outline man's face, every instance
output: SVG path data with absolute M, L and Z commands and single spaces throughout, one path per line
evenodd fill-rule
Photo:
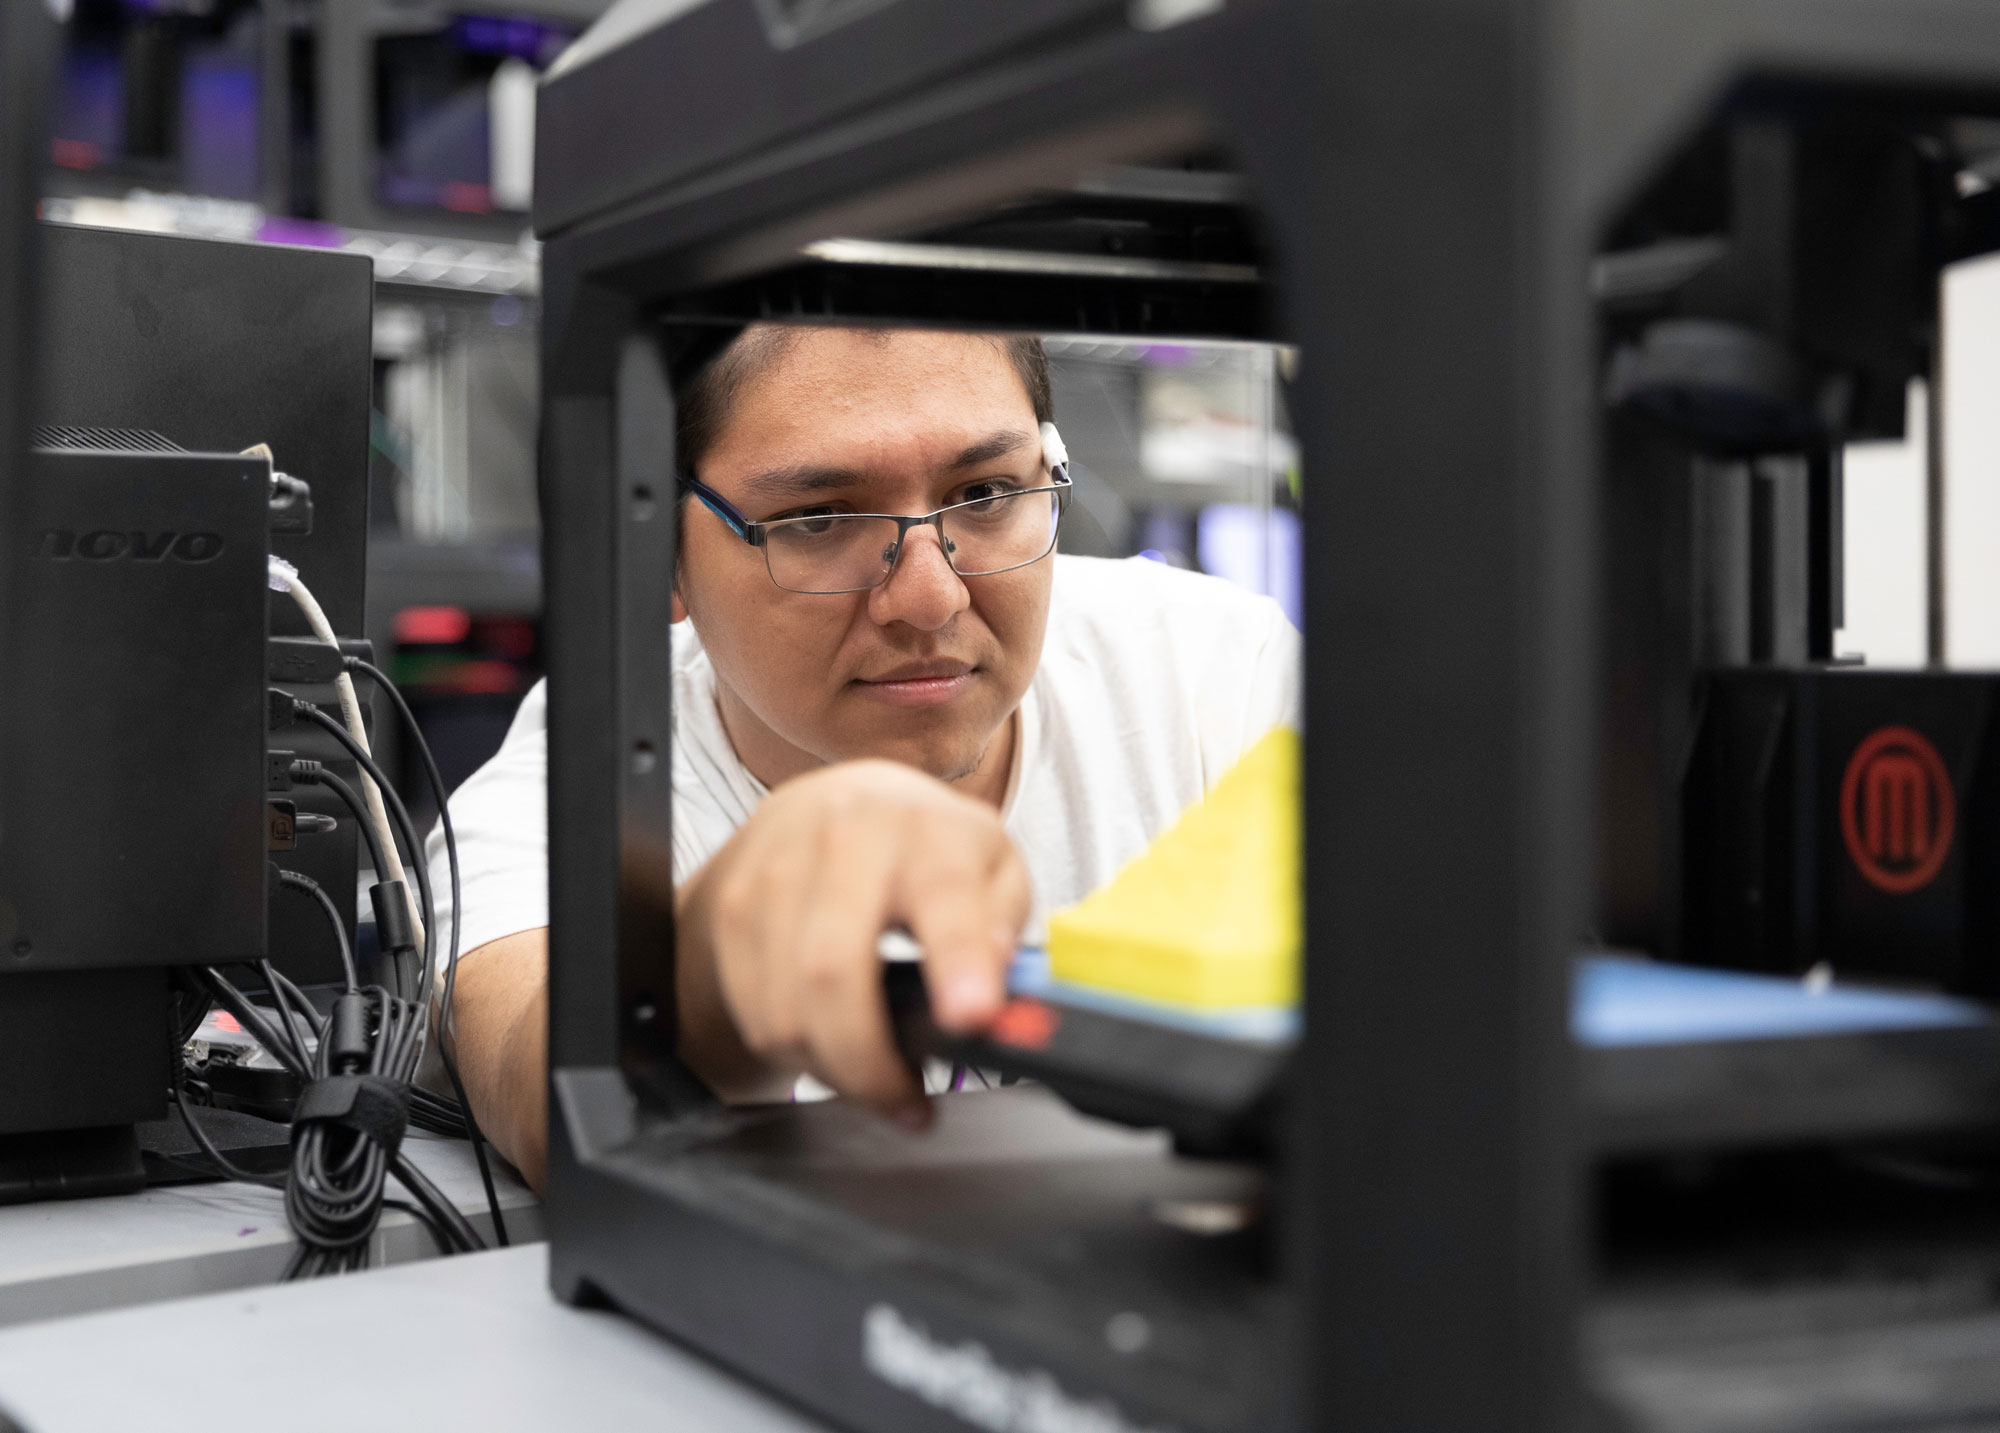
M 950 781 L 973 773 L 1026 690 L 1040 659 L 1053 574 L 1051 560 L 988 576 L 960 577 L 948 564 L 932 527 L 911 529 L 888 581 L 871 591 L 811 596 L 782 590 L 770 578 L 763 551 L 743 542 L 697 500 L 685 502 L 678 593 L 717 672 L 723 717 L 739 754 L 758 777 L 772 784 L 824 763 L 863 757 L 893 758 Z M 736 394 L 696 475 L 754 521 L 821 512 L 924 514 L 960 500 L 968 488 L 998 478 L 1026 488 L 1048 483 L 1033 406 L 1007 355 L 992 341 L 972 335 L 811 329 L 790 336 Z

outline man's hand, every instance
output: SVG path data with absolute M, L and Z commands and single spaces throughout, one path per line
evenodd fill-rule
M 914 1127 L 929 1117 L 921 1090 L 894 1047 L 876 942 L 886 927 L 905 926 L 924 951 L 924 969 L 935 1020 L 948 1031 L 977 1030 L 996 1014 L 1004 1000 L 1004 977 L 1030 909 L 1030 878 L 996 811 L 905 765 L 873 760 L 830 766 L 779 787 L 707 865 L 678 892 L 677 971 L 682 1058 L 726 1098 L 780 1098 L 801 1071 Z
M 984 1025 L 1002 1005 L 1004 976 L 1031 904 L 1027 871 L 993 809 L 901 764 L 872 760 L 829 767 L 779 787 L 711 861 L 677 893 L 677 968 L 682 1058 L 727 1099 L 783 1099 L 802 1070 L 912 1125 L 924 1122 L 928 1106 L 893 1045 L 876 942 L 889 926 L 906 926 L 923 949 L 934 1016 L 947 1029 L 965 1031 Z M 456 1052 L 470 1101 L 488 1138 L 540 1190 L 546 1150 L 547 930 L 539 928 L 500 939 L 461 956 L 455 992 Z

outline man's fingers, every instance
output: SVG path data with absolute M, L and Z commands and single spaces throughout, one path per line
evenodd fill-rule
M 921 1125 L 926 1114 L 922 1087 L 896 1051 L 881 993 L 879 972 L 871 972 L 875 978 L 865 985 L 857 974 L 808 1010 L 810 1065 L 814 1075 L 844 1095 L 911 1124 Z
M 808 1059 L 816 1075 L 845 1094 L 889 1112 L 915 1111 L 921 1119 L 922 1093 L 896 1050 L 887 1014 L 877 942 L 887 918 L 897 859 L 896 842 L 879 840 L 836 820 L 825 828 L 805 916 L 791 954 Z
M 924 953 L 925 975 L 934 1017 L 946 1030 L 963 1031 L 981 1027 L 996 1014 L 1004 1000 L 1005 977 L 1019 923 L 1009 932 L 1007 926 L 1015 914 L 1009 889 L 995 881 L 996 867 L 991 848 L 961 832 L 955 841 L 935 847 L 924 858 L 910 862 L 898 904 Z

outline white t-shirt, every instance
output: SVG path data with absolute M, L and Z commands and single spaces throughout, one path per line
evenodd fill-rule
M 1301 640 L 1275 603 L 1217 579 L 1138 558 L 1117 561 L 1058 555 L 1042 661 L 1021 705 L 1021 726 L 1003 810 L 1005 824 L 1029 868 L 1036 892 L 1030 938 L 1039 939 L 1049 912 L 1077 901 L 1116 875 L 1273 725 L 1300 723 Z M 500 751 L 452 796 L 465 908 L 461 951 L 548 923 L 546 811 L 546 692 L 539 683 L 525 698 Z M 718 714 L 714 671 L 690 623 L 674 626 L 673 860 L 677 885 L 697 871 L 750 815 L 768 791 L 738 759 Z M 434 832 L 428 845 L 442 926 L 449 894 L 440 836 Z

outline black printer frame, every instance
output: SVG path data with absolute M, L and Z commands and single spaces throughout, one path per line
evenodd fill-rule
M 1280 339 L 1305 350 L 1292 398 L 1313 482 L 1307 511 L 1306 1026 L 1273 1251 L 1270 1427 L 1541 1430 L 1582 1425 L 1579 1306 L 1586 1251 L 1581 1110 L 1567 1026 L 1568 960 L 1589 905 L 1596 538 L 1587 261 L 1600 219 L 1731 88 L 1768 74 L 1992 106 L 2000 87 L 2000 12 L 1968 0 L 1437 0 L 1248 0 L 1212 7 L 1045 0 L 1005 7 L 859 6 L 805 36 L 771 28 L 779 7 L 715 0 L 550 83 L 543 95 L 537 220 L 545 239 L 543 496 L 550 680 L 552 1283 L 565 1299 L 611 1303 L 704 1349 L 810 1409 L 854 1426 L 954 1429 L 966 1422 L 864 1377 L 860 1326 L 828 1341 L 829 1288 L 866 1289 L 886 1256 L 816 1206 L 730 1207 L 693 1153 L 737 1127 L 700 1101 L 673 1060 L 668 609 L 672 567 L 673 413 L 659 342 L 662 321 L 741 318 L 747 294 L 771 317 L 1001 326 Z M 1154 274 L 1160 301 L 1050 312 L 1031 284 L 997 292 L 951 272 L 844 284 L 800 260 L 802 245 L 829 237 L 901 238 L 1071 180 L 1083 166 L 1226 151 L 1259 199 L 1270 297 L 1248 332 L 1183 272 Z M 1196 330 L 1157 315 L 1210 314 Z

